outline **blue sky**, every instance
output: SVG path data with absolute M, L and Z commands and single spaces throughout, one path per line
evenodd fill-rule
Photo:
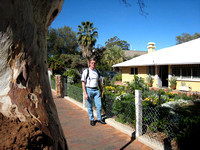
M 127 41 L 131 45 L 130 48 L 142 51 L 147 51 L 147 42 L 155 42 L 156 50 L 172 46 L 176 44 L 175 37 L 184 33 L 188 33 L 192 35 L 196 32 L 200 33 L 200 0 L 144 0 L 146 7 L 144 11 L 150 14 L 146 17 L 141 15 L 139 11 L 139 7 L 137 4 L 137 0 L 127 0 L 132 6 L 127 7 L 123 4 L 121 0 L 65 0 L 62 9 L 60 13 L 54 21 L 51 26 L 53 28 L 57 28 L 62 27 L 65 25 L 71 27 L 73 31 L 77 32 L 77 26 L 81 24 L 82 21 L 89 21 L 94 23 L 94 27 L 97 27 L 99 36 L 96 45 L 99 44 L 105 47 L 105 42 L 110 38 L 116 36 L 123 40 Z

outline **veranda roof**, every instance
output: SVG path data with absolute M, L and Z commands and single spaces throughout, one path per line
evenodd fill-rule
M 143 66 L 162 65 L 169 65 L 188 64 L 200 64 L 200 38 L 194 40 L 177 45 L 159 50 L 149 54 L 145 54 L 132 59 L 124 62 L 113 65 L 113 67 L 119 67 L 138 66 Z

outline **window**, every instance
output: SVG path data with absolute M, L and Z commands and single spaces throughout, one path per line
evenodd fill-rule
M 176 76 L 176 77 L 180 77 L 180 67 L 179 66 L 176 66 L 172 67 L 172 74 Z
M 148 74 L 153 75 L 155 75 L 155 66 L 149 66 L 148 69 Z
M 182 77 L 185 78 L 191 78 L 191 67 L 182 67 Z
M 192 70 L 192 74 L 193 78 L 200 78 L 200 65 L 197 65 L 193 67 Z
M 176 66 L 172 66 L 172 75 L 174 75 L 179 78 L 182 79 L 200 79 L 200 65 L 178 65 Z
M 138 72 L 138 68 L 131 68 L 131 74 L 136 74 L 137 76 Z

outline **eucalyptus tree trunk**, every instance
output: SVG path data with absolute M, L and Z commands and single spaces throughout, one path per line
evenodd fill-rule
M 62 8 L 63 0 L 1 0 L 0 3 L 0 132 L 0 149 L 14 149 L 18 148 L 27 149 L 35 149 L 33 148 L 42 149 L 67 149 L 66 141 L 58 117 L 56 108 L 54 104 L 48 79 L 47 70 L 46 34 L 49 26 L 54 19 L 58 14 Z

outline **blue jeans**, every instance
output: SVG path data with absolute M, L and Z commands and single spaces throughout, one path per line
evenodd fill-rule
M 88 99 L 87 101 L 86 99 L 88 111 L 90 121 L 94 121 L 93 108 L 92 109 L 93 99 L 94 99 L 95 104 L 97 112 L 97 120 L 101 120 L 101 110 L 102 106 L 101 99 L 100 91 L 98 89 L 94 89 L 88 88 L 86 86 L 86 90 L 89 98 Z

